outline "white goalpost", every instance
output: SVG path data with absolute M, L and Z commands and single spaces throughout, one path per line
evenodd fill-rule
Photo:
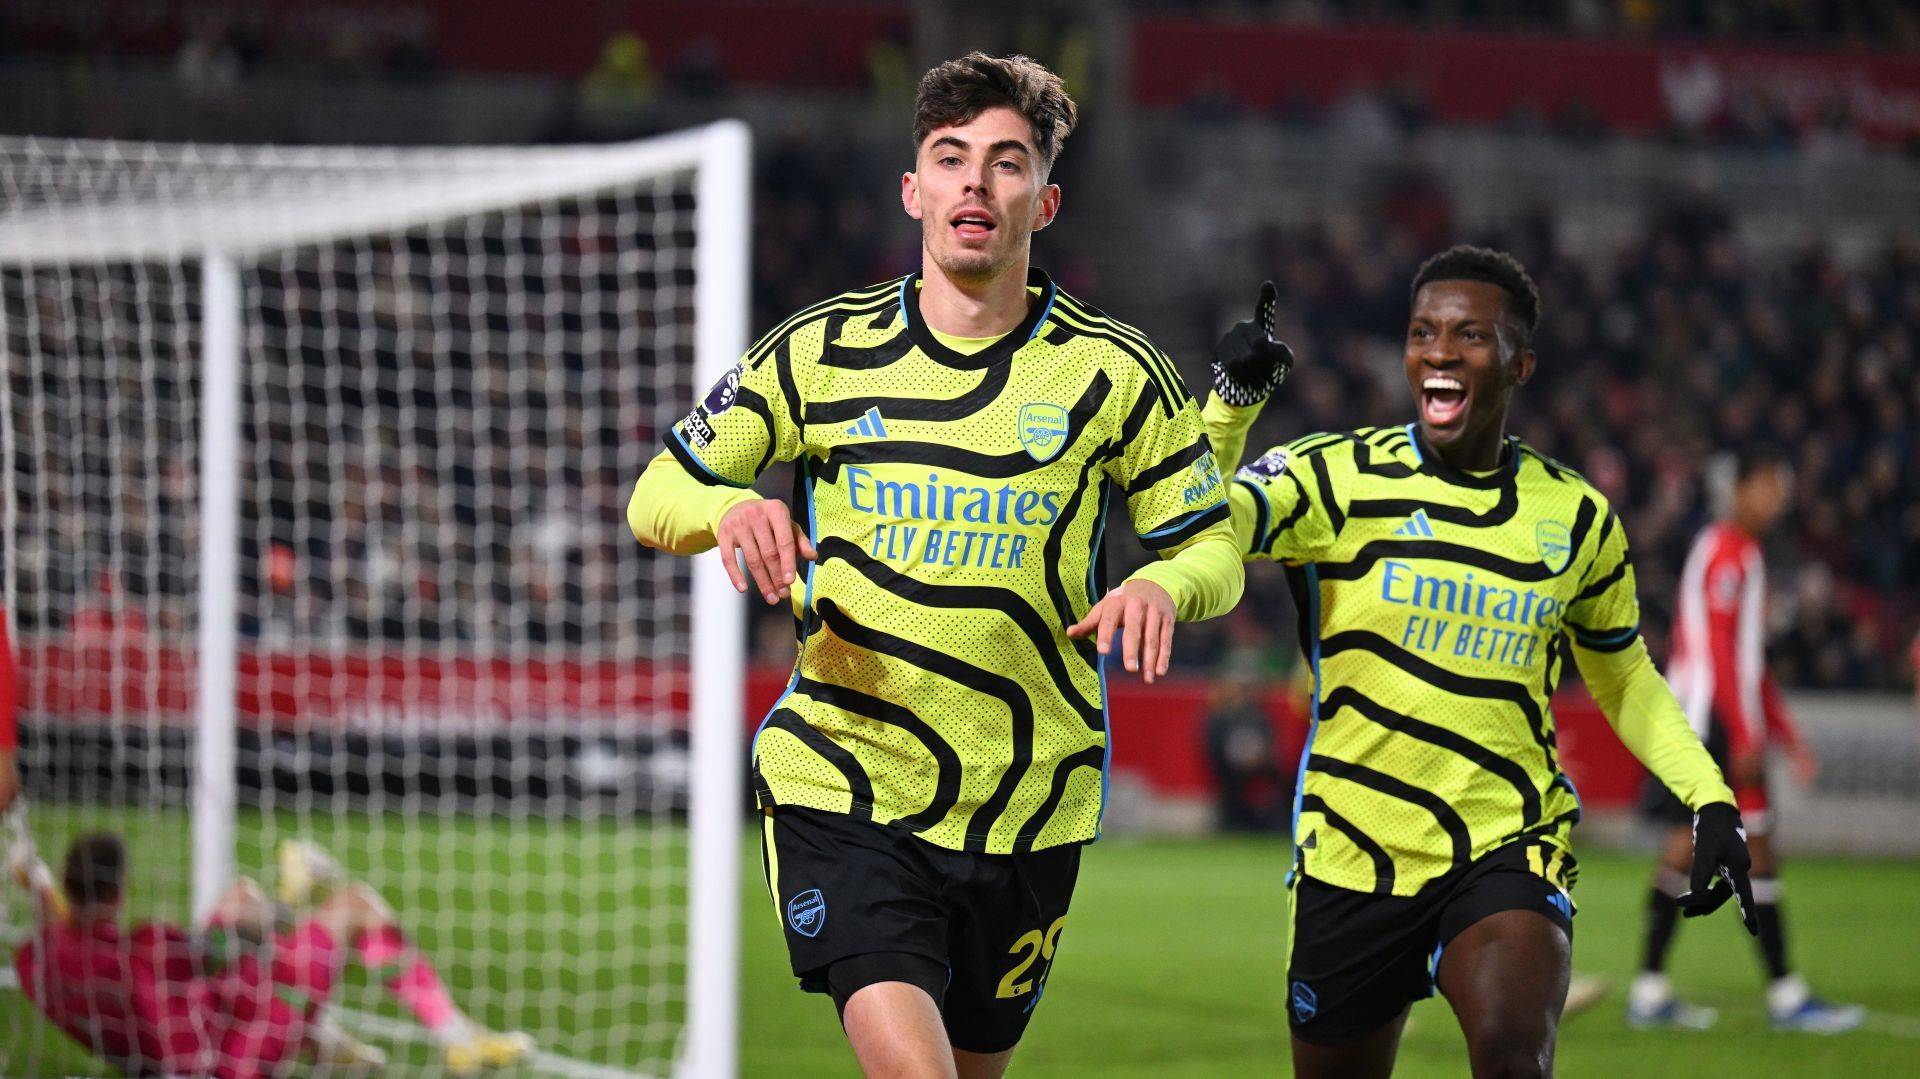
M 642 550 L 625 530 L 626 496 L 673 421 L 746 350 L 751 155 L 746 125 L 730 121 L 654 139 L 607 146 L 448 149 L 242 147 L 0 138 L 0 588 L 21 665 L 21 765 L 35 844 L 52 863 L 77 834 L 111 828 L 129 842 L 131 918 L 197 919 L 240 874 L 272 886 L 280 841 L 309 838 L 384 896 L 476 1022 L 533 1035 L 537 1070 L 574 1075 L 732 1076 L 737 1070 L 737 920 L 744 796 L 744 607 L 709 558 L 692 563 Z M 335 994 L 345 1025 L 388 1044 L 397 1075 L 431 1068 L 433 1057 L 377 983 L 353 974 Z M 0 1073 L 54 1076 L 76 1058 L 15 994 L 0 987 Z M 0 901 L 1 964 L 28 929 L 21 904 Z

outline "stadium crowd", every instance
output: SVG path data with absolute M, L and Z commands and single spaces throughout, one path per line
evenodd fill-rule
M 1799 468 L 1799 508 L 1773 544 L 1775 669 L 1789 686 L 1890 687 L 1907 683 L 1905 648 L 1920 620 L 1920 247 L 1910 235 L 1853 264 L 1815 246 L 1782 258 L 1743 251 L 1726 208 L 1704 200 L 1675 203 L 1634 239 L 1608 251 L 1569 252 L 1549 211 L 1536 212 L 1502 235 L 1456 236 L 1445 191 L 1413 169 L 1369 212 L 1301 231 L 1273 230 L 1239 239 L 1253 254 L 1221 264 L 1251 265 L 1281 282 L 1284 332 L 1303 360 L 1253 440 L 1402 419 L 1408 411 L 1394 356 L 1412 268 L 1443 244 L 1465 238 L 1509 247 L 1531 268 L 1544 293 L 1540 375 L 1517 403 L 1518 433 L 1588 475 L 1611 496 L 1631 525 L 1650 642 L 1660 656 L 1679 568 L 1694 530 L 1710 516 L 1705 479 L 1713 452 L 1764 440 L 1787 447 Z M 375 451 L 360 465 L 290 448 L 307 436 L 287 426 L 257 433 L 287 444 L 247 508 L 255 521 L 243 560 L 250 632 L 266 637 L 597 639 L 622 617 L 617 600 L 635 553 L 618 514 L 643 453 L 626 443 L 661 432 L 622 417 L 655 401 L 608 402 L 600 373 L 618 357 L 579 354 L 519 383 L 560 402 L 554 431 L 497 425 L 484 439 L 439 419 L 445 452 L 412 460 Z M 161 569 L 191 549 L 190 534 L 173 526 L 193 493 L 186 460 L 166 462 L 147 485 L 116 494 L 123 535 L 114 541 L 82 534 L 95 513 L 25 453 L 17 456 L 19 617 L 27 630 L 115 624 L 152 595 L 160 630 L 185 626 L 189 580 Z M 759 331 L 852 281 L 883 279 L 915 263 L 912 239 L 883 210 L 892 194 L 871 187 L 889 168 L 847 160 L 863 148 L 764 132 L 755 193 L 753 327 Z M 1401 0 L 1347 6 L 1304 1 L 1252 6 L 1284 18 L 1519 18 L 1574 31 L 1708 33 L 1753 39 L 1803 29 L 1814 40 L 1900 40 L 1914 32 L 1912 13 L 1892 3 L 1437 3 Z M 310 52 L 258 40 L 257 26 L 236 24 L 183 46 L 179 76 L 188 87 L 214 70 L 242 81 Z M 1196 267 L 1181 271 L 1186 324 L 1144 327 L 1165 341 L 1206 342 L 1237 315 L 1242 287 Z M 1101 261 L 1083 236 L 1064 229 L 1038 238 L 1036 258 L 1070 289 L 1128 313 L 1094 278 Z M 1429 123 L 1416 92 L 1386 87 L 1374 99 L 1282 117 L 1283 122 L 1339 126 L 1368 111 L 1412 134 Z M 369 495 L 324 529 L 300 527 L 299 484 L 362 483 Z M 383 77 L 440 75 L 431 38 L 350 49 L 353 57 L 381 56 Z M 501 400 L 515 374 L 463 356 L 484 393 L 413 389 L 415 410 Z M 481 446 L 522 471 L 492 478 L 526 493 L 494 499 L 475 469 L 447 466 Z M 1757 114 L 1719 132 L 1733 142 L 1793 142 L 1806 135 Z M 1226 643 L 1224 625 L 1185 627 L 1175 662 L 1203 663 Z M 762 611 L 759 638 L 776 662 L 790 630 L 783 616 Z M 432 544 L 449 530 L 480 530 L 453 565 Z M 1278 581 L 1260 572 L 1248 583 L 1265 609 L 1284 608 Z M 421 519 L 426 493 L 452 488 L 446 521 Z M 62 398 L 57 413 L 82 426 L 107 424 Z M 14 366 L 16 411 L 41 400 Z M 1084 161 L 1069 156 L 1061 181 L 1082 191 Z M 1203 378 L 1203 354 L 1176 355 L 1191 382 Z M 1561 134 L 1607 137 L 1558 116 Z M 184 382 L 161 388 L 170 402 L 192 389 Z
M 1592 478 L 1630 522 L 1650 644 L 1662 656 L 1681 565 L 1694 532 L 1711 517 L 1708 474 L 1714 454 L 1752 443 L 1773 443 L 1794 458 L 1800 485 L 1798 508 L 1773 545 L 1775 669 L 1786 684 L 1807 687 L 1889 687 L 1907 684 L 1904 653 L 1920 615 L 1920 245 L 1897 238 L 1863 264 L 1849 267 L 1818 246 L 1775 259 L 1743 251 L 1727 209 L 1707 196 L 1677 199 L 1629 244 L 1587 257 L 1567 252 L 1549 211 L 1538 210 L 1506 234 L 1475 238 L 1511 249 L 1530 268 L 1544 295 L 1539 374 L 1516 401 L 1517 434 Z M 1291 384 L 1277 395 L 1249 445 L 1265 445 L 1311 431 L 1402 421 L 1410 415 L 1398 360 L 1408 281 L 1421 259 L 1453 238 L 1444 193 L 1409 182 L 1389 189 L 1377 212 L 1299 232 L 1272 230 L 1247 238 L 1253 265 L 1282 285 L 1282 333 L 1303 357 Z M 881 278 L 907 265 L 913 252 L 888 250 L 870 219 L 876 200 L 848 190 L 791 143 L 774 151 L 762 173 L 756 235 L 756 326 L 825 296 L 826 281 Z M 1148 327 L 1164 340 L 1211 341 L 1245 299 L 1203 267 L 1193 267 L 1188 326 Z M 1184 626 L 1176 662 L 1208 662 L 1223 625 Z M 1058 243 L 1039 260 L 1071 280 L 1087 260 Z M 1248 583 L 1267 609 L 1287 609 L 1278 580 L 1256 573 Z M 1191 384 L 1204 385 L 1203 356 L 1177 356 Z
M 1920 43 L 1920 13 L 1898 0 L 1139 0 L 1138 8 L 1174 8 L 1192 11 L 1257 11 L 1300 23 L 1362 23 L 1396 21 L 1493 26 L 1585 35 L 1686 37 L 1761 42 L 1818 43 L 1910 48 Z
M 1650 644 L 1662 656 L 1680 568 L 1695 531 L 1709 518 L 1714 454 L 1764 442 L 1788 452 L 1799 475 L 1797 506 L 1770 553 L 1775 579 L 1775 669 L 1786 684 L 1808 687 L 1891 687 L 1906 683 L 1901 651 L 1920 615 L 1920 376 L 1916 368 L 1916 334 L 1920 334 L 1920 249 L 1910 237 L 1893 241 L 1862 266 L 1846 267 L 1818 246 L 1775 261 L 1743 252 L 1724 211 L 1708 201 L 1674 204 L 1633 242 L 1590 258 L 1571 256 L 1556 240 L 1555 220 L 1543 212 L 1489 241 L 1513 251 L 1531 269 L 1544 297 L 1538 374 L 1517 399 L 1516 433 L 1579 470 L 1605 491 L 1630 525 Z M 1430 245 L 1418 243 L 1419 225 L 1388 211 L 1353 229 L 1332 227 L 1259 236 L 1257 262 L 1282 283 L 1284 331 L 1303 357 L 1292 385 L 1278 396 L 1254 442 L 1315 430 L 1394 422 L 1408 411 L 1397 357 L 1407 281 Z M 1217 300 L 1195 297 L 1196 319 L 1217 319 Z
M 1546 211 L 1487 241 L 1512 249 L 1532 270 L 1544 295 L 1539 374 L 1518 400 L 1517 433 L 1599 484 L 1630 523 L 1650 643 L 1661 656 L 1680 567 L 1693 532 L 1710 517 L 1708 467 L 1716 451 L 1767 441 L 1792 454 L 1801 485 L 1797 509 L 1772 546 L 1775 666 L 1784 684 L 1805 687 L 1890 687 L 1906 685 L 1905 648 L 1920 620 L 1920 245 L 1896 239 L 1862 265 L 1846 266 L 1818 247 L 1775 260 L 1743 251 L 1721 206 L 1698 200 L 1673 204 L 1630 244 L 1583 258 L 1565 250 Z M 345 384 L 325 392 L 335 408 L 371 401 L 370 450 L 356 460 L 293 424 L 297 398 L 329 384 L 322 355 L 287 370 L 292 389 L 251 390 L 264 418 L 252 435 L 275 442 L 248 497 L 243 589 L 251 610 L 245 629 L 266 638 L 595 640 L 618 629 L 632 552 L 618 509 L 632 480 L 616 462 L 645 459 L 624 440 L 658 437 L 623 420 L 641 400 L 608 400 L 600 359 L 569 353 L 523 381 L 517 410 L 508 360 L 454 356 L 473 381 L 464 388 L 419 380 L 401 397 L 407 364 L 378 355 L 361 391 Z M 1317 430 L 1402 421 L 1409 412 L 1396 356 L 1411 270 L 1449 231 L 1444 207 L 1399 193 L 1353 223 L 1247 236 L 1252 264 L 1282 285 L 1281 330 L 1303 359 L 1253 437 L 1261 445 Z M 85 505 L 57 477 L 72 466 L 18 456 L 18 617 L 24 630 L 127 627 L 129 617 L 175 630 L 188 624 L 188 562 L 192 481 L 184 458 L 164 463 L 148 483 L 117 493 L 117 536 L 85 534 L 107 507 Z M 880 202 L 839 185 L 832 165 L 791 142 L 773 146 L 761 164 L 756 216 L 755 327 L 817 300 L 831 281 L 883 279 L 914 258 L 873 215 Z M 103 384 L 60 380 L 15 367 L 15 410 L 47 406 L 41 417 L 15 416 L 16 430 L 71 422 L 85 453 L 108 453 L 110 426 L 153 419 L 89 415 L 65 394 L 104 392 Z M 1211 340 L 1242 298 L 1200 266 L 1190 276 L 1187 326 L 1146 327 L 1165 340 Z M 1226 649 L 1227 625 L 1184 626 L 1176 662 L 1202 664 Z M 1100 286 L 1079 280 L 1092 257 L 1059 241 L 1039 256 L 1072 287 L 1101 298 Z M 781 663 L 790 630 L 784 615 L 762 611 L 758 639 L 768 660 Z M 431 414 L 437 452 L 397 453 L 411 416 Z M 334 482 L 365 493 L 327 521 L 308 502 Z M 1248 583 L 1262 609 L 1287 609 L 1276 577 L 1257 572 Z M 164 380 L 149 389 L 166 416 L 189 384 Z M 486 431 L 446 421 L 446 407 L 484 409 Z M 1204 379 L 1203 356 L 1180 355 L 1190 383 Z M 1276 628 L 1276 651 L 1291 650 L 1291 622 Z M 74 346 L 46 340 L 32 347 L 56 356 Z M 338 310 L 315 326 L 349 327 Z M 556 418 L 546 432 L 528 426 L 540 414 Z M 452 558 L 434 544 L 459 536 Z

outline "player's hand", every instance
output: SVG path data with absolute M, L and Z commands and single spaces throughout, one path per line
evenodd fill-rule
M 1808 747 L 1802 745 L 1793 747 L 1789 752 L 1796 779 L 1802 788 L 1810 788 L 1818 777 L 1820 766 L 1817 755 Z
M 796 577 L 796 557 L 810 561 L 817 557 L 812 543 L 792 520 L 785 502 L 775 499 L 758 499 L 735 506 L 724 515 L 715 534 L 726 572 L 737 591 L 746 593 L 748 581 L 740 566 L 742 558 L 755 586 L 768 604 L 776 604 L 790 596 L 792 584 Z
M 1727 771 L 1727 782 L 1737 790 L 1764 785 L 1766 777 L 1766 763 L 1761 753 L 1753 750 L 1741 750 L 1731 754 Z
M 1709 915 L 1733 895 L 1749 934 L 1758 934 L 1757 910 L 1753 897 L 1749 876 L 1751 858 L 1739 812 L 1734 805 L 1721 802 L 1702 806 L 1695 816 L 1693 831 L 1693 859 L 1689 891 L 1678 897 L 1677 904 L 1686 917 Z
M 0 876 L 15 882 L 23 888 L 33 890 L 31 881 L 35 865 L 40 863 L 35 843 L 26 827 L 23 810 L 6 813 L 4 822 L 0 822 L 0 848 L 5 849 L 5 858 L 0 863 Z
M 10 808 L 18 794 L 19 781 L 14 752 L 0 749 L 0 814 Z
M 1214 392 L 1228 405 L 1247 406 L 1263 402 L 1284 381 L 1294 362 L 1293 352 L 1287 345 L 1274 339 L 1273 334 L 1277 289 L 1271 280 L 1263 283 L 1254 318 L 1236 324 L 1217 342 L 1211 366 Z
M 1168 672 L 1175 621 L 1175 608 L 1171 596 L 1158 584 L 1144 579 L 1130 579 L 1110 592 L 1091 608 L 1084 618 L 1066 630 L 1068 637 L 1078 639 L 1094 635 L 1097 651 L 1104 656 L 1110 654 L 1117 634 L 1125 670 L 1142 672 L 1148 684 Z

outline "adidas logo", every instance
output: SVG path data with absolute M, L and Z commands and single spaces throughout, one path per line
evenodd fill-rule
M 845 429 L 846 434 L 871 438 L 887 438 L 888 434 L 877 407 L 869 407 L 862 417 L 852 425 Z
M 1435 534 L 1423 509 L 1417 509 L 1402 525 L 1393 530 L 1393 535 L 1397 536 L 1419 538 L 1433 538 Z

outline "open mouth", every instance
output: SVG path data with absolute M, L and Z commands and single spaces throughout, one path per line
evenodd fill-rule
M 984 238 L 997 227 L 993 217 L 984 211 L 970 209 L 958 212 L 950 220 L 950 224 L 962 240 L 972 240 Z
M 1444 427 L 1452 425 L 1462 417 L 1467 399 L 1466 387 L 1459 379 L 1444 375 L 1430 375 L 1422 382 L 1420 396 L 1421 415 L 1429 426 Z

